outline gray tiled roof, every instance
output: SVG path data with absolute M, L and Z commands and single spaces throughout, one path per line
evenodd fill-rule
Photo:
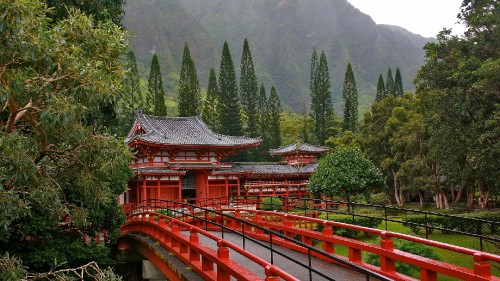
M 166 167 L 141 167 L 139 168 L 133 168 L 134 174 L 152 174 L 171 175 L 177 175 L 181 174 L 181 175 L 185 174 L 185 171 L 173 170 L 171 170 Z
M 138 112 L 135 122 L 139 122 L 144 130 L 144 134 L 137 134 L 131 130 L 125 142 L 128 143 L 135 139 L 157 144 L 174 145 L 195 145 L 225 147 L 240 146 L 249 147 L 258 145 L 261 141 L 259 138 L 254 138 L 234 136 L 229 136 L 215 133 L 209 129 L 199 116 L 185 117 L 161 117 L 146 115 Z
M 321 153 L 325 153 L 329 151 L 329 148 L 326 147 L 313 145 L 305 143 L 304 143 L 297 142 L 292 144 L 275 149 L 271 149 L 270 152 L 271 155 L 279 155 L 286 154 L 294 152 L 301 152 L 316 153 L 320 154 Z
M 212 171 L 216 174 L 244 173 L 245 172 L 256 175 L 287 174 L 308 174 L 313 173 L 315 169 L 318 165 L 318 163 L 309 164 L 303 167 L 296 167 L 288 165 L 283 163 L 273 162 L 267 163 L 236 163 L 230 168 L 224 168 Z

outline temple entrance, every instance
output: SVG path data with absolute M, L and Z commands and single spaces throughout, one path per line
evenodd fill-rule
M 182 176 L 181 183 L 181 193 L 182 199 L 192 199 L 196 198 L 196 172 L 194 171 L 187 171 L 183 178 Z

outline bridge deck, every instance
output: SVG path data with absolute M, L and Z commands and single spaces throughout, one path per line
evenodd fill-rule
M 336 280 L 367 280 L 365 275 L 350 269 L 340 266 L 336 264 L 312 257 L 311 264 L 313 268 L 330 277 Z M 300 280 L 323 280 L 322 276 L 312 272 L 312 279 L 310 279 L 309 272 L 299 266 L 295 266 L 295 263 L 289 259 L 275 252 L 273 255 L 273 264 L 282 269 Z M 245 249 L 253 254 L 258 256 L 263 259 L 271 262 L 271 250 L 246 238 L 245 241 Z M 254 264 L 248 264 L 248 260 L 238 253 L 230 250 L 230 257 L 243 265 L 247 268 L 263 278 L 266 278 L 261 266 Z M 273 244 L 273 248 L 289 257 L 306 265 L 309 263 L 307 255 L 285 248 Z M 243 248 L 243 239 L 240 235 L 233 233 L 225 232 L 222 238 L 242 248 Z M 200 242 L 214 249 L 218 249 L 216 242 L 202 235 L 199 235 Z M 222 237 L 222 232 L 210 232 L 218 236 Z M 375 277 L 368 280 L 378 280 Z M 190 233 L 186 231 L 186 236 Z

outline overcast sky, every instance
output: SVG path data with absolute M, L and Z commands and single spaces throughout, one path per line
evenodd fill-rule
M 456 24 L 462 0 L 346 0 L 362 12 L 369 15 L 378 24 L 388 24 L 400 26 L 414 33 L 427 37 L 435 37 L 444 27 L 453 29 L 453 34 L 461 35 L 465 29 L 465 26 Z

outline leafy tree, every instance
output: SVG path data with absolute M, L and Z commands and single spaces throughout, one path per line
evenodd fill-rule
M 256 137 L 258 134 L 257 107 L 259 91 L 252 58 L 248 42 L 249 41 L 245 38 L 243 46 L 243 51 L 241 61 L 240 89 L 240 93 L 241 103 L 244 115 L 246 118 L 247 127 L 245 131 L 245 135 L 252 137 Z
M 360 148 L 361 146 L 359 138 L 351 131 L 346 131 L 337 137 L 330 137 L 325 141 L 325 145 L 330 147 L 333 148 L 340 148 L 355 147 Z
M 377 85 L 377 91 L 376 93 L 375 102 L 378 102 L 382 100 L 386 97 L 386 91 L 382 74 L 379 74 Z
M 51 0 L 47 0 L 46 2 L 49 7 L 53 8 L 52 12 L 46 14 L 51 18 L 57 20 L 67 19 L 70 13 L 68 9 L 73 8 L 78 9 L 84 13 L 93 16 L 94 21 L 97 23 L 101 21 L 110 20 L 116 24 L 120 24 L 122 18 L 124 14 L 123 5 L 125 4 L 125 0 L 113 0 L 101 1 L 85 0 L 73 1 Z
M 189 44 L 185 43 L 183 53 L 181 70 L 178 89 L 179 93 L 178 98 L 178 114 L 182 117 L 199 115 L 198 111 L 201 106 L 200 88 L 199 84 L 195 65 L 194 61 L 191 57 L 188 45 Z
M 97 130 L 87 122 L 88 114 L 96 111 L 103 99 L 115 104 L 123 90 L 125 70 L 122 59 L 126 51 L 123 30 L 110 22 L 94 23 L 90 18 L 78 11 L 69 11 L 67 18 L 51 23 L 44 3 L 34 0 L 0 1 L 4 15 L 0 20 L 0 24 L 3 28 L 0 44 L 2 48 L 0 80 L 0 101 L 2 105 L 0 112 L 0 256 L 7 252 L 23 259 L 23 264 L 35 271 L 48 271 L 53 265 L 55 258 L 66 267 L 75 267 L 92 260 L 107 263 L 112 261 L 107 257 L 109 250 L 105 245 L 84 244 L 82 240 L 82 232 L 71 232 L 72 229 L 86 230 L 92 236 L 107 229 L 111 239 L 115 238 L 123 219 L 121 210 L 116 201 L 117 196 L 124 191 L 131 173 L 128 165 L 131 155 L 125 144 L 103 130 Z
M 392 73 L 391 67 L 388 68 L 388 69 L 386 81 L 386 96 L 393 95 L 394 97 L 395 93 L 395 84 L 394 79 Z
M 271 147 L 276 148 L 281 145 L 280 124 L 280 118 L 282 107 L 276 90 L 274 86 L 272 86 L 268 102 L 268 109 L 270 137 L 270 143 Z
M 204 121 L 208 126 L 210 128 L 215 131 L 219 131 L 219 118 L 217 108 L 218 104 L 219 88 L 218 90 L 217 80 L 214 68 L 212 67 L 210 70 L 209 80 L 207 90 L 207 94 L 203 103 L 202 116 Z
M 219 81 L 219 93 L 218 112 L 220 120 L 220 133 L 228 135 L 240 136 L 243 132 L 240 111 L 240 101 L 238 95 L 238 87 L 233 63 L 227 42 L 224 42 L 220 64 Z
M 396 96 L 398 97 L 402 97 L 404 92 L 403 88 L 402 79 L 399 67 L 397 67 L 395 77 L 394 91 Z
M 344 114 L 343 119 L 343 131 L 357 131 L 358 115 L 358 98 L 356 82 L 352 68 L 351 63 L 349 63 L 346 70 L 343 86 L 343 91 L 342 91 L 345 102 Z
M 315 126 L 315 133 L 318 143 L 322 143 L 327 139 L 333 113 L 333 109 L 330 86 L 331 88 L 329 77 L 328 66 L 326 56 L 322 50 L 319 62 L 317 64 L 317 57 L 314 49 L 311 62 L 311 79 L 315 79 L 311 83 L 311 113 Z
M 425 119 L 430 134 L 429 145 L 430 151 L 447 179 L 467 188 L 468 195 L 468 204 L 472 204 L 475 190 L 479 189 L 479 202 L 481 207 L 486 207 L 484 203 L 492 194 L 498 194 L 500 181 L 498 171 L 500 166 L 499 141 L 490 137 L 494 136 L 496 131 L 491 125 L 498 124 L 498 112 L 500 101 L 498 73 L 500 52 L 498 46 L 500 34 L 499 3 L 493 0 L 479 1 L 464 0 L 459 17 L 468 27 L 464 37 L 451 36 L 451 30 L 444 30 L 438 34 L 436 43 L 428 43 L 425 47 L 427 62 L 419 71 L 415 82 L 418 94 L 422 101 L 423 110 L 426 112 Z
M 157 55 L 155 53 L 152 58 L 151 66 L 148 81 L 148 94 L 146 102 L 148 112 L 150 112 L 156 116 L 166 116 L 167 114 L 165 102 L 165 95 L 163 86 L 161 73 Z
M 363 194 L 367 195 L 371 193 L 374 187 L 380 187 L 383 183 L 383 178 L 381 173 L 369 159 L 364 156 L 358 148 L 338 148 L 332 153 L 330 153 L 320 160 L 319 165 L 310 179 L 309 190 L 316 196 L 324 195 L 329 196 L 340 196 L 349 202 L 354 199 L 359 195 Z

